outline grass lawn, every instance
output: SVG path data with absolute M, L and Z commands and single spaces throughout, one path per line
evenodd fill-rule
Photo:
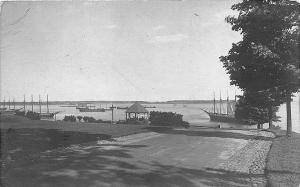
M 293 133 L 292 137 L 285 136 L 286 131 L 278 130 L 273 131 L 276 135 L 267 158 L 267 165 L 266 172 L 269 183 L 269 186 L 294 186 L 298 187 L 300 184 L 300 134 L 296 133 Z
M 116 137 L 148 131 L 144 125 L 116 125 L 96 123 L 76 123 L 59 121 L 55 122 L 49 121 L 32 120 L 19 116 L 14 116 L 2 115 L 0 117 L 1 133 L 1 178 L 9 170 L 24 166 L 32 161 L 39 159 L 40 153 L 46 151 L 69 146 L 75 144 L 83 144 Z

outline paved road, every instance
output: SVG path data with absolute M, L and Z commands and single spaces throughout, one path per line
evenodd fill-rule
M 251 186 L 257 178 L 263 178 L 262 174 L 257 176 L 244 173 L 238 173 L 221 170 L 219 166 L 223 164 L 236 153 L 248 144 L 249 140 L 257 137 L 255 132 L 243 131 L 229 131 L 193 128 L 188 130 L 171 130 L 160 133 L 155 132 L 145 133 L 118 138 L 113 141 L 104 141 L 82 145 L 73 146 L 68 148 L 47 151 L 41 154 L 41 156 L 22 168 L 14 169 L 10 170 L 6 175 L 6 182 L 18 186 L 164 186 Z

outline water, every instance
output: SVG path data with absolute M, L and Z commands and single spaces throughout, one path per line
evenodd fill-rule
M 145 104 L 148 105 L 153 105 L 157 108 L 148 108 L 147 111 L 154 111 L 175 112 L 183 115 L 183 120 L 188 121 L 190 124 L 195 125 L 216 126 L 216 124 L 221 124 L 222 127 L 236 127 L 236 125 L 229 124 L 223 123 L 209 122 L 209 116 L 204 112 L 200 109 L 211 109 L 213 104 Z M 60 113 L 56 115 L 56 120 L 62 120 L 65 115 L 86 116 L 93 117 L 96 119 L 111 120 L 111 111 L 101 112 L 85 112 L 87 113 L 80 112 L 74 107 L 62 107 L 58 105 L 49 105 L 50 112 L 55 112 L 59 111 Z M 300 133 L 300 127 L 299 118 L 300 114 L 299 109 L 299 100 L 297 97 L 296 100 L 292 102 L 292 117 L 293 131 Z M 286 129 L 286 108 L 285 104 L 281 106 L 277 115 L 281 116 L 281 122 L 276 122 L 275 125 L 279 126 L 283 129 Z M 125 110 L 115 109 L 114 112 L 114 121 L 121 120 L 125 120 Z M 94 104 L 97 107 L 102 107 L 107 108 L 112 106 L 104 103 L 99 102 Z M 124 107 L 126 106 L 130 106 L 134 103 L 112 103 L 116 106 Z M 34 104 L 34 111 L 39 113 L 39 106 Z M 46 112 L 46 107 L 44 104 L 42 107 L 42 112 Z M 26 106 L 26 110 L 31 110 L 31 106 Z M 269 126 L 265 123 L 264 128 L 266 128 Z M 16 108 L 20 108 L 24 106 L 17 106 L 16 104 Z
M 294 100 L 291 104 L 292 124 L 292 130 L 296 132 L 300 133 L 300 111 L 299 96 L 298 98 L 294 98 Z M 277 114 L 277 115 L 281 117 L 280 119 L 282 121 L 280 122 L 273 123 L 278 126 L 279 126 L 283 129 L 286 130 L 286 105 L 284 104 L 282 105 L 281 105 Z

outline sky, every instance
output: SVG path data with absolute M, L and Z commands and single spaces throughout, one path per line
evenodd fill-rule
M 224 100 L 228 91 L 229 97 L 234 98 L 235 89 L 239 94 L 238 89 L 230 85 L 229 77 L 219 60 L 219 56 L 227 54 L 233 43 L 241 40 L 241 35 L 231 30 L 231 26 L 224 21 L 224 17 L 235 14 L 229 8 L 237 1 L 229 0 L 176 0 L 164 1 L 139 0 L 107 1 L 53 2 L 38 1 L 22 2 L 3 2 L 1 8 L 1 95 L 1 99 L 10 97 L 19 100 L 23 100 L 23 94 L 29 100 L 31 93 L 36 99 L 40 93 L 42 99 L 48 94 L 50 100 L 132 100 L 159 101 L 189 99 L 212 99 L 214 90 L 218 98 L 221 91 Z

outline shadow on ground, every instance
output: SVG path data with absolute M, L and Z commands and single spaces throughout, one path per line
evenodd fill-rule
M 166 187 L 173 186 L 187 186 L 191 187 L 196 186 L 249 186 L 253 181 L 262 177 L 261 175 L 252 175 L 237 173 L 209 168 L 192 169 L 163 164 L 152 160 L 140 160 L 136 159 L 132 152 L 137 149 L 146 148 L 145 145 L 124 145 L 110 144 L 100 145 L 95 144 L 87 146 L 74 146 L 68 149 L 57 149 L 40 155 L 40 158 L 20 167 L 16 167 L 8 168 L 2 176 L 2 181 L 4 186 L 105 186 L 109 185 L 116 186 L 162 186 Z
M 224 129 L 208 129 L 194 128 L 189 130 L 179 129 L 175 129 L 167 127 L 148 127 L 145 129 L 147 129 L 154 132 L 169 134 L 180 135 L 193 136 L 210 137 L 227 138 L 231 138 L 249 140 L 257 140 L 272 141 L 272 138 L 263 136 L 251 135 L 247 135 L 242 133 L 234 132 L 228 130 L 228 131 Z
M 27 128 L 17 129 L 10 128 L 8 129 L 1 129 L 1 159 L 5 160 L 6 158 L 19 161 L 24 161 L 33 157 L 41 152 L 58 148 L 59 147 L 67 147 L 74 144 L 86 143 L 89 142 L 106 139 L 110 139 L 112 135 L 102 134 L 91 134 L 80 132 L 62 131 L 54 129 L 47 129 L 39 128 L 25 129 Z

